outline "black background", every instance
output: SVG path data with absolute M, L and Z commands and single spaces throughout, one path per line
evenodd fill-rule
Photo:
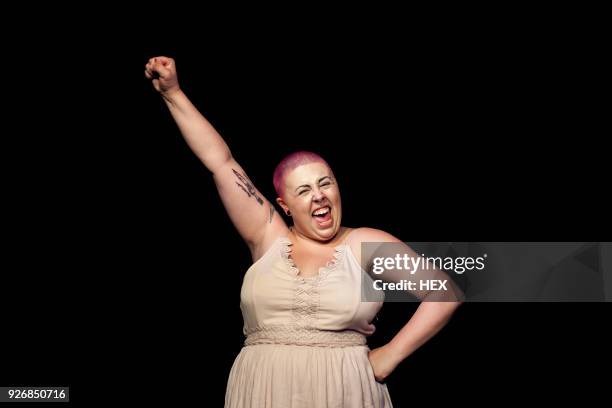
M 10 54 L 21 79 L 12 83 L 3 165 L 6 178 L 6 233 L 2 309 L 4 313 L 2 385 L 71 385 L 73 401 L 112 400 L 116 392 L 122 398 L 203 401 L 205 406 L 221 406 L 230 367 L 242 344 L 239 290 L 243 273 L 250 264 L 249 253 L 226 217 L 210 176 L 184 144 L 163 103 L 143 75 L 144 65 L 152 55 L 175 57 L 183 89 L 223 136 L 262 194 L 273 200 L 271 173 L 281 157 L 297 149 L 318 151 L 333 167 L 342 189 L 344 225 L 377 227 L 408 241 L 604 241 L 605 237 L 603 132 L 599 129 L 602 111 L 597 27 L 577 31 L 569 24 L 553 29 L 537 24 L 496 26 L 495 20 L 477 27 L 470 24 L 413 26 L 413 19 L 374 27 L 364 20 L 345 30 L 336 19 L 300 24 L 293 20 L 215 23 L 214 13 L 187 32 L 168 28 L 161 16 L 124 35 L 110 20 L 83 36 L 90 20 L 82 19 L 70 30 L 48 30 L 38 38 L 17 44 Z M 464 304 L 446 329 L 403 363 L 387 381 L 395 407 L 417 403 L 487 403 L 564 400 L 602 394 L 603 369 L 609 364 L 609 304 L 485 304 Z M 369 346 L 383 345 L 408 320 L 416 305 L 386 304 Z

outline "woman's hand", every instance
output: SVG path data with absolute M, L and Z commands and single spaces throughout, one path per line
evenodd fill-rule
M 155 89 L 163 95 L 167 95 L 175 92 L 179 90 L 179 87 L 177 75 L 175 61 L 171 58 L 161 56 L 149 59 L 149 60 L 145 67 L 145 74 L 146 78 L 151 79 Z
M 374 373 L 375 379 L 380 382 L 384 381 L 394 370 L 401 361 L 397 356 L 398 355 L 387 346 L 383 346 L 378 348 L 374 349 L 369 352 L 368 357 Z

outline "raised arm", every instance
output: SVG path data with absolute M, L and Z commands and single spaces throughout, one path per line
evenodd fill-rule
M 231 220 L 239 233 L 249 246 L 254 260 L 258 259 L 277 236 L 286 232 L 287 226 L 279 215 L 275 213 L 273 205 L 258 191 L 239 164 L 235 161 L 227 144 L 215 129 L 190 101 L 180 88 L 178 81 L 175 60 L 165 57 L 156 57 L 149 60 L 145 68 L 145 76 L 152 81 L 153 86 L 162 96 L 183 137 L 191 149 L 213 175 L 219 194 Z

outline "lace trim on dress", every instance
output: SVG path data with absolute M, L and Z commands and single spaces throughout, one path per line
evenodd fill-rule
M 273 344 L 300 345 L 324 347 L 344 347 L 361 346 L 366 345 L 366 339 L 364 334 L 352 330 L 334 331 L 321 330 L 310 328 L 287 326 L 277 326 L 257 327 L 250 330 L 246 333 L 247 337 L 244 344 L 245 346 L 262 344 Z
M 345 251 L 345 246 L 341 245 L 334 248 L 334 256 L 325 266 L 320 268 L 317 275 L 310 277 L 303 277 L 299 276 L 300 272 L 291 257 L 291 249 L 292 243 L 287 237 L 281 237 L 280 241 L 281 245 L 281 255 L 289 269 L 290 273 L 295 277 L 297 284 L 294 294 L 292 310 L 293 318 L 293 323 L 296 327 L 307 328 L 314 328 L 318 319 L 317 315 L 320 307 L 320 296 L 319 287 L 322 283 L 324 278 L 337 268 Z
M 292 248 L 291 250 L 292 243 L 287 237 L 280 237 L 281 247 L 281 255 L 288 266 L 292 275 L 302 280 L 315 280 L 322 279 L 337 268 L 346 250 L 346 245 L 344 244 L 334 247 L 334 251 L 333 258 L 324 266 L 320 268 L 318 274 L 310 277 L 299 277 L 300 271 L 295 264 L 291 256 Z

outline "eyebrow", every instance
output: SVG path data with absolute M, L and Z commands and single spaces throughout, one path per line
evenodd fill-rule
M 319 183 L 323 180 L 327 178 L 329 178 L 331 182 L 331 177 L 329 176 L 323 176 L 317 180 L 317 183 Z M 304 187 L 308 187 L 311 185 L 307 184 L 304 184 L 299 186 L 293 191 L 296 191 L 301 188 Z

